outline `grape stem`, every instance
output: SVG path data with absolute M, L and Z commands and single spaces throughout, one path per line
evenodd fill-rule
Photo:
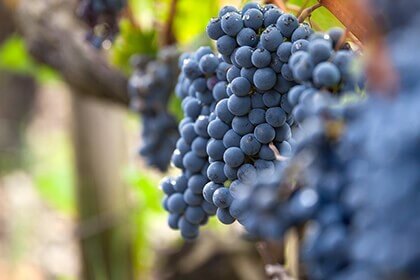
M 308 5 L 309 4 L 309 0 L 305 0 L 305 1 L 301 6 L 297 14 L 298 17 L 301 15 L 304 10 Z
M 141 30 L 141 28 L 140 24 L 135 18 L 132 10 L 130 6 L 131 5 L 127 5 L 123 11 L 122 10 L 122 15 L 128 19 L 132 26 L 134 26 L 137 30 Z
M 313 13 L 314 11 L 324 5 L 320 4 L 322 3 L 318 3 L 310 7 L 303 9 L 303 10 L 298 17 L 299 22 L 301 23 Z
M 177 4 L 178 0 L 172 0 L 170 3 L 169 14 L 166 22 L 164 26 L 163 35 L 163 42 L 162 42 L 164 46 L 172 45 L 172 44 L 176 43 L 176 38 L 173 31 L 174 20 L 175 20 Z

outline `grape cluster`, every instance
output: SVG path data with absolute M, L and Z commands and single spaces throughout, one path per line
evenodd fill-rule
M 366 101 L 336 109 L 334 114 L 325 115 L 321 114 L 312 119 L 312 128 L 301 138 L 297 139 L 298 143 L 292 157 L 270 182 L 266 176 L 256 182 L 241 205 L 246 221 L 245 226 L 252 233 L 265 239 L 282 238 L 284 231 L 290 226 L 305 224 L 306 228 L 301 256 L 309 279 L 337 279 L 341 280 L 378 279 L 418 279 L 420 275 L 418 268 L 420 251 L 416 245 L 416 239 L 420 232 L 416 214 L 419 209 L 420 155 L 420 122 L 418 116 L 420 84 L 417 79 L 400 85 L 399 96 L 391 102 L 382 100 L 377 97 L 371 97 Z M 400 49 L 414 51 L 415 41 L 412 36 L 398 39 Z M 400 51 L 394 54 L 396 67 L 407 64 Z M 296 172 L 297 166 L 302 166 L 296 178 L 291 181 L 297 184 L 290 189 L 290 171 Z M 411 70 L 420 71 L 419 65 L 415 66 L 411 64 Z
M 359 77 L 352 69 L 358 56 L 345 44 L 339 45 L 344 34 L 342 29 L 334 28 L 325 34 L 321 33 L 315 33 L 306 40 L 302 39 L 296 42 L 296 46 L 292 51 L 289 64 L 288 73 L 300 84 L 291 89 L 288 96 L 289 103 L 294 107 L 293 114 L 296 122 L 300 124 L 311 115 L 319 113 L 325 108 L 324 104 L 320 106 L 314 106 L 315 103 L 319 103 L 320 95 L 325 97 L 328 95 L 339 97 L 348 94 L 353 94 L 363 86 L 363 79 Z
M 296 44 L 302 40 L 309 38 L 314 31 L 306 24 L 301 24 L 295 16 L 283 12 L 272 4 L 262 7 L 255 3 L 249 3 L 240 11 L 230 6 L 222 7 L 218 18 L 212 19 L 207 27 L 207 33 L 210 38 L 217 41 L 216 45 L 225 62 L 233 64 L 227 73 L 226 97 L 218 102 L 215 109 L 216 118 L 209 123 L 208 132 L 211 138 L 207 146 L 210 162 L 207 175 L 211 182 L 204 190 L 204 195 L 207 200 L 213 202 L 218 208 L 217 216 L 222 223 L 229 224 L 234 222 L 238 217 L 230 207 L 245 186 L 253 183 L 257 172 L 268 169 L 274 171 L 277 154 L 288 155 L 291 150 L 291 128 L 294 122 L 291 112 L 292 108 L 288 101 L 288 91 L 296 84 L 294 78 L 287 73 L 289 59 Z
M 132 61 L 134 71 L 129 80 L 128 86 L 130 98 L 130 105 L 133 110 L 140 114 L 142 125 L 142 141 L 139 153 L 145 158 L 148 165 L 155 167 L 162 171 L 167 170 L 179 135 L 177 128 L 177 122 L 175 118 L 168 110 L 169 99 L 174 90 L 176 78 L 179 72 L 177 65 L 179 55 L 176 49 L 172 47 L 168 47 L 160 51 L 156 59 L 143 55 L 133 56 Z
M 118 15 L 125 6 L 126 4 L 126 0 L 80 0 L 77 13 L 79 17 L 85 21 L 90 28 L 86 38 L 93 46 L 99 49 L 101 48 L 104 41 L 108 40 L 113 41 L 114 37 L 118 32 Z
M 214 111 L 216 100 L 225 97 L 226 73 L 229 65 L 211 51 L 210 47 L 202 47 L 192 54 L 184 54 L 180 59 L 180 66 L 182 70 L 176 88 L 176 93 L 182 100 L 182 108 L 186 117 L 179 123 L 179 129 L 181 136 L 177 143 L 171 162 L 182 171 L 182 175 L 174 179 L 166 179 L 162 184 L 162 188 L 167 196 L 164 201 L 164 207 L 170 213 L 168 221 L 170 228 L 179 229 L 183 238 L 188 240 L 197 238 L 199 231 L 199 226 L 205 224 L 209 216 L 216 214 L 216 205 L 203 199 L 203 190 L 209 181 L 207 177 L 207 170 L 209 166 L 209 159 L 207 151 L 207 144 L 210 138 L 208 131 L 209 122 L 214 118 Z

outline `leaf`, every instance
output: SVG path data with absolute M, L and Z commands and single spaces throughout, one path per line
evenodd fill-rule
M 132 55 L 137 54 L 145 54 L 153 56 L 156 54 L 158 46 L 157 45 L 157 37 L 156 30 L 141 30 L 134 26 L 128 19 L 124 19 L 120 21 L 120 34 L 117 38 L 111 51 L 111 56 L 112 62 L 123 70 L 127 73 L 130 73 L 131 69 L 130 64 L 130 59 Z
M 46 66 L 36 63 L 29 55 L 26 49 L 25 43 L 23 39 L 16 35 L 11 35 L 0 47 L 0 69 L 12 72 L 29 75 L 35 77 L 40 83 L 45 82 L 54 81 L 59 79 L 58 73 Z

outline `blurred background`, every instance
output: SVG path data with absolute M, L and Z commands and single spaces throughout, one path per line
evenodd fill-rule
M 76 16 L 77 1 L 63 0 L 0 0 L 0 280 L 49 279 L 264 279 L 263 263 L 254 245 L 242 239 L 240 229 L 209 222 L 198 242 L 184 243 L 176 232 L 169 229 L 161 202 L 162 194 L 157 185 L 164 174 L 146 166 L 137 153 L 141 131 L 137 114 L 129 112 L 125 88 L 130 71 L 129 59 L 134 53 L 155 53 L 159 45 L 159 30 L 168 17 L 171 1 L 129 0 L 130 14 L 120 22 L 120 33 L 112 46 L 106 41 L 102 43 L 103 50 L 98 50 L 85 40 L 86 27 Z M 240 5 L 242 1 L 192 0 L 179 0 L 173 26 L 174 35 L 181 49 L 190 50 L 210 43 L 205 35 L 205 26 L 223 4 Z M 321 9 L 314 14 L 322 28 L 341 25 L 326 10 Z M 180 116 L 179 104 L 175 99 L 172 103 L 174 113 Z M 298 5 L 315 1 L 289 1 Z

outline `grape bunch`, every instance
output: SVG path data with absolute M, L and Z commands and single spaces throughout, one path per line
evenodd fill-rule
M 315 114 L 321 113 L 327 106 L 328 102 L 322 102 L 329 98 L 332 99 L 341 97 L 347 94 L 355 94 L 359 89 L 364 87 L 363 79 L 356 74 L 352 69 L 359 56 L 344 43 L 340 47 L 342 37 L 344 36 L 343 30 L 336 28 L 332 28 L 327 34 L 319 33 L 315 33 L 306 40 L 302 39 L 297 42 L 298 47 L 292 48 L 292 54 L 290 58 L 288 73 L 300 84 L 292 88 L 289 93 L 288 98 L 289 103 L 294 107 L 293 114 L 295 121 L 300 124 L 309 117 Z
M 179 136 L 176 119 L 168 110 L 168 105 L 170 97 L 174 90 L 178 72 L 178 51 L 173 47 L 168 47 L 161 50 L 155 60 L 150 57 L 145 55 L 137 55 L 132 57 L 132 63 L 135 70 L 130 78 L 128 86 L 130 98 L 130 105 L 133 110 L 140 114 L 142 125 L 142 141 L 139 153 L 145 158 L 148 165 L 155 167 L 162 171 L 166 171 L 169 165 L 173 151 L 175 150 L 177 140 Z
M 353 112 L 353 106 L 342 107 L 332 116 L 317 116 L 318 120 L 305 135 L 297 139 L 297 143 L 292 156 L 278 165 L 274 176 L 269 176 L 263 171 L 258 175 L 258 179 L 247 191 L 243 199 L 239 202 L 243 223 L 246 229 L 254 238 L 266 240 L 282 240 L 286 232 L 293 227 L 304 228 L 304 236 L 302 242 L 301 259 L 305 265 L 305 272 L 309 279 L 334 279 L 351 265 L 352 261 L 351 257 L 352 235 L 351 222 L 353 218 L 353 212 L 347 207 L 345 199 L 351 182 L 350 176 L 353 166 L 351 160 L 352 149 L 347 146 L 343 146 L 345 126 L 359 111 Z
M 207 222 L 208 217 L 216 213 L 216 205 L 203 199 L 203 189 L 209 181 L 207 177 L 207 170 L 209 166 L 209 159 L 207 151 L 207 144 L 210 138 L 208 131 L 209 122 L 214 118 L 214 111 L 216 100 L 225 97 L 226 73 L 229 65 L 211 51 L 210 47 L 201 47 L 195 53 L 181 55 L 180 64 L 181 71 L 176 88 L 176 95 L 182 99 L 182 108 L 186 117 L 179 123 L 179 129 L 181 136 L 176 145 L 177 149 L 173 152 L 172 163 L 182 171 L 182 175 L 174 179 L 169 178 L 163 181 L 162 188 L 167 196 L 164 200 L 164 207 L 170 214 L 168 220 L 169 226 L 173 229 L 179 229 L 183 238 L 188 240 L 195 239 L 199 233 L 199 227 Z
M 285 13 L 273 5 L 260 6 L 255 3 L 249 3 L 240 11 L 230 6 L 222 7 L 218 18 L 212 19 L 207 27 L 207 35 L 216 42 L 217 47 L 225 62 L 233 64 L 227 72 L 226 98 L 219 100 L 215 109 L 215 118 L 209 123 L 208 132 L 211 138 L 207 146 L 210 162 L 207 175 L 211 182 L 204 188 L 204 196 L 207 201 L 212 202 L 218 207 L 217 216 L 222 223 L 229 224 L 234 222 L 238 217 L 230 207 L 245 186 L 253 183 L 259 171 L 268 169 L 274 172 L 277 155 L 288 155 L 291 151 L 291 131 L 294 121 L 291 113 L 292 107 L 288 101 L 288 91 L 296 84 L 294 78 L 286 73 L 292 49 L 300 40 L 307 39 L 314 31 L 306 24 L 300 23 L 294 15 Z
M 126 0 L 80 0 L 77 12 L 78 16 L 87 23 L 90 29 L 85 38 L 96 48 L 100 49 L 105 41 L 112 41 L 118 32 L 118 15 L 125 6 L 126 4 Z

